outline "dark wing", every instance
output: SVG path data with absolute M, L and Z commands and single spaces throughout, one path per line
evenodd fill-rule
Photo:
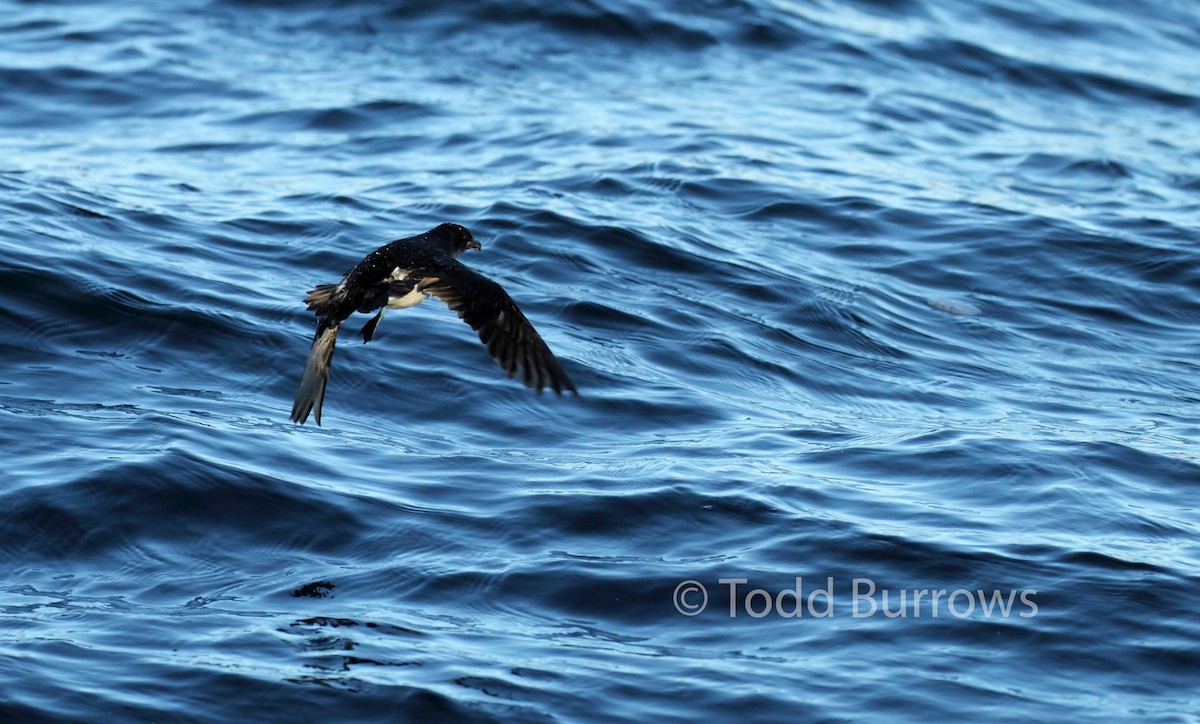
M 506 371 L 509 377 L 519 376 L 525 385 L 540 393 L 547 386 L 559 394 L 568 391 L 577 393 L 576 388 L 561 368 L 556 358 L 529 321 L 499 284 L 454 260 L 427 272 L 428 276 L 421 286 L 426 291 L 444 302 L 477 332 L 492 358 Z

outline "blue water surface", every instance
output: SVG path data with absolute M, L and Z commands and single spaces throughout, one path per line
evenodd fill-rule
M 450 721 L 933 719 L 966 715 L 986 720 L 1187 720 L 1200 715 L 1200 411 L 1200 6 L 1190 2 L 991 0 L 418 1 L 382 3 L 189 0 L 180 3 L 0 2 L 0 450 L 0 719 L 113 721 L 376 720 Z M 472 331 L 436 301 L 389 315 L 368 347 L 346 333 L 336 356 L 321 428 L 287 420 L 315 321 L 301 301 L 312 285 L 332 282 L 375 246 L 449 220 L 469 226 L 484 246 L 462 260 L 505 285 L 580 387 L 579 397 L 536 396 L 496 368 Z

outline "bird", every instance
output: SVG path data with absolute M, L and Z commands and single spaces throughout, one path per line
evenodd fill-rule
M 510 378 L 519 375 L 523 383 L 540 395 L 547 386 L 557 394 L 579 393 L 545 342 L 506 291 L 498 283 L 457 261 L 462 252 L 483 248 L 468 229 L 456 223 L 444 223 L 422 234 L 391 241 L 368 254 L 335 284 L 320 284 L 306 294 L 305 306 L 317 316 L 317 326 L 294 402 L 290 420 L 303 425 L 311 413 L 319 426 L 337 335 L 343 322 L 354 313 L 377 312 L 360 331 L 364 344 L 371 341 L 386 309 L 408 308 L 432 296 L 443 302 L 478 333 L 489 354 Z

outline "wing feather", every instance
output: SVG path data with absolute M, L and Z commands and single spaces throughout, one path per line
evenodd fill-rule
M 510 378 L 519 376 L 523 383 L 540 394 L 547 386 L 557 394 L 578 392 L 547 345 L 515 303 L 499 284 L 455 261 L 438 268 L 435 276 L 429 276 L 422 284 L 422 289 L 443 302 L 478 333 L 489 354 Z

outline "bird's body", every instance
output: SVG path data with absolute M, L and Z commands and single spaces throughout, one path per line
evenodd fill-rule
M 386 308 L 398 309 L 414 306 L 432 295 L 444 302 L 477 332 L 495 361 L 512 377 L 519 374 L 526 385 L 539 393 L 547 386 L 559 394 L 577 391 L 543 340 L 506 292 L 497 283 L 459 263 L 458 257 L 464 250 L 481 248 L 467 229 L 456 224 L 443 224 L 426 233 L 393 241 L 370 253 L 334 285 L 320 285 L 308 293 L 305 304 L 318 316 L 318 326 L 296 396 L 291 419 L 302 424 L 312 412 L 318 425 L 333 352 L 340 326 L 353 312 L 378 312 L 362 329 L 363 342 L 370 342 Z

